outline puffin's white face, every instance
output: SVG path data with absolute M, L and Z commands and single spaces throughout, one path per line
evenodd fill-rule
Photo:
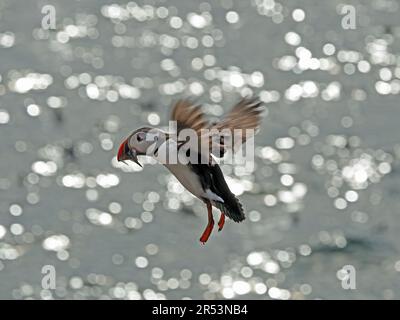
M 132 133 L 125 141 L 123 141 L 119 148 L 117 159 L 118 161 L 131 160 L 141 166 L 137 158 L 138 155 L 148 155 L 149 148 L 152 147 L 153 150 L 155 145 L 159 140 L 159 134 L 161 131 L 151 128 L 141 128 Z
M 149 131 L 145 130 L 147 131 L 137 131 L 131 135 L 128 141 L 128 146 L 129 144 L 130 149 L 135 149 L 138 155 L 142 155 L 146 154 L 149 147 L 155 143 L 154 139 L 150 136 Z

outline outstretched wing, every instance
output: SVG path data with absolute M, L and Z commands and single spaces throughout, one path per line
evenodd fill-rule
M 229 113 L 225 116 L 223 120 L 208 127 L 209 130 L 204 132 L 201 136 L 202 143 L 206 143 L 208 140 L 209 148 L 214 155 L 221 158 L 229 148 L 233 148 L 233 152 L 248 139 L 254 136 L 260 125 L 262 118 L 263 109 L 261 107 L 261 102 L 256 98 L 251 99 L 247 98 L 244 98 L 235 105 Z
M 193 129 L 197 135 L 200 135 L 200 131 L 208 126 L 208 122 L 205 118 L 200 106 L 198 105 L 194 105 L 191 101 L 187 100 L 179 100 L 174 106 L 172 111 L 171 120 L 178 122 L 177 123 L 177 133 L 184 129 Z
M 260 108 L 261 102 L 256 98 L 250 99 L 244 98 L 232 108 L 232 109 L 225 117 L 222 121 L 212 126 L 220 130 L 225 129 L 233 130 L 238 129 L 244 130 L 249 129 L 257 130 L 260 124 L 262 119 L 261 114 L 263 110 Z
M 230 112 L 218 123 L 209 124 L 204 115 L 200 106 L 194 104 L 188 100 L 179 100 L 173 108 L 171 119 L 177 122 L 177 130 L 178 138 L 180 132 L 184 129 L 193 129 L 198 138 L 197 148 L 190 148 L 191 150 L 208 157 L 212 154 L 217 157 L 223 157 L 224 153 L 229 149 L 235 150 L 249 138 L 254 135 L 260 124 L 262 119 L 261 114 L 262 113 L 261 102 L 257 99 L 244 98 L 234 106 Z

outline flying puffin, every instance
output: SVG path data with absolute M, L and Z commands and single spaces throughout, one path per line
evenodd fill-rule
M 117 156 L 118 161 L 130 160 L 141 166 L 137 157 L 141 155 L 151 156 L 159 160 L 161 152 L 164 156 L 160 162 L 170 171 L 187 190 L 206 204 L 208 213 L 208 224 L 199 240 L 202 244 L 206 243 L 214 227 L 214 221 L 212 213 L 212 206 L 218 208 L 221 212 L 217 230 L 221 231 L 225 222 L 225 215 L 237 223 L 245 219 L 243 208 L 236 196 L 230 191 L 220 167 L 214 158 L 222 158 L 227 150 L 235 151 L 231 143 L 227 143 L 226 133 L 231 133 L 231 137 L 239 135 L 239 145 L 245 142 L 259 127 L 262 117 L 262 110 L 260 101 L 255 98 L 242 98 L 221 121 L 214 123 L 209 123 L 205 118 L 200 106 L 194 104 L 189 100 L 179 100 L 173 107 L 171 119 L 176 125 L 176 134 L 168 133 L 156 128 L 146 127 L 139 128 L 130 134 L 120 145 Z M 166 161 L 165 155 L 171 150 L 180 151 L 185 148 L 183 155 L 184 161 Z M 198 144 L 188 144 L 186 140 L 180 140 L 181 134 L 186 130 L 194 134 Z

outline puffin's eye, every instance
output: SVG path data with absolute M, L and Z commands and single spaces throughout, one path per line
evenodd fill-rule
M 139 142 L 142 142 L 144 139 L 144 134 L 139 133 L 136 138 L 137 138 L 138 143 Z

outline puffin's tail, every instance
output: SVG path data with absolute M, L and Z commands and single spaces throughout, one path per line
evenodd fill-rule
M 218 193 L 224 201 L 224 203 L 216 202 L 215 205 L 227 216 L 231 219 L 236 222 L 240 222 L 245 219 L 245 215 L 242 206 L 240 202 L 236 197 L 230 190 L 225 180 L 222 172 L 220 168 L 217 164 L 211 166 L 214 187 L 219 191 Z
M 231 201 L 226 201 L 228 200 L 224 199 L 225 203 L 216 203 L 217 206 L 219 210 L 220 210 L 225 214 L 231 219 L 236 222 L 240 222 L 244 220 L 245 216 L 242 205 L 241 204 L 237 198 L 232 194 L 231 195 L 232 198 Z

